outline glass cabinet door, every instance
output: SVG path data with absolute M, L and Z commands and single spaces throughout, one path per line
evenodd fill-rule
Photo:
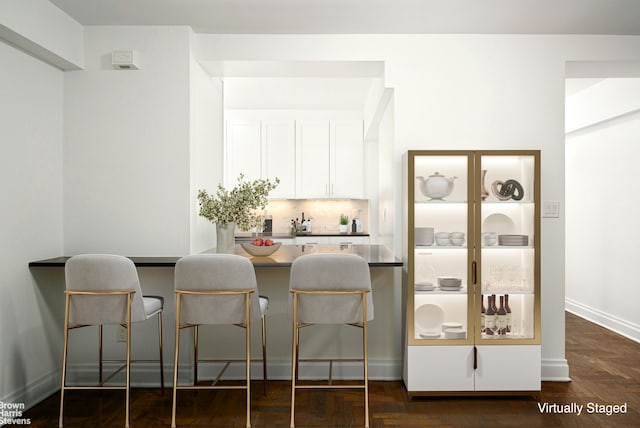
M 414 344 L 442 344 L 444 340 L 460 343 L 469 343 L 473 341 L 473 322 L 470 313 L 470 271 L 473 237 L 470 225 L 473 218 L 472 195 L 473 189 L 471 171 L 474 166 L 471 152 L 409 152 L 409 227 L 410 259 L 408 310 L 409 343 Z
M 491 153 L 476 156 L 477 192 L 480 196 L 476 221 L 478 225 L 475 238 L 478 242 L 476 255 L 480 293 L 476 293 L 480 318 L 477 338 L 481 340 L 533 340 L 539 337 L 539 294 L 538 290 L 539 272 L 539 256 L 537 252 L 539 236 L 539 164 L 537 152 L 528 153 L 518 152 Z

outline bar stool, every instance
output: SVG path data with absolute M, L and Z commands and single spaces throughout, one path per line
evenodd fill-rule
M 291 411 L 290 427 L 294 427 L 295 397 L 296 389 L 319 389 L 323 388 L 344 389 L 364 389 L 365 428 L 369 426 L 368 394 L 368 365 L 367 322 L 373 319 L 373 300 L 366 295 L 371 292 L 371 281 L 368 263 L 362 257 L 352 254 L 311 254 L 298 257 L 292 264 L 290 278 L 290 298 L 292 305 L 292 319 L 293 323 Z M 362 328 L 363 358 L 356 361 L 363 361 L 363 383 L 355 385 L 331 385 L 331 365 L 333 361 L 355 361 L 352 359 L 328 359 L 330 365 L 329 384 L 321 385 L 298 384 L 299 361 L 326 361 L 328 360 L 299 359 L 299 342 L 300 329 L 315 324 L 345 324 Z
M 178 389 L 246 389 L 246 426 L 250 428 L 250 369 L 251 365 L 250 334 L 251 320 L 262 319 L 263 385 L 266 393 L 266 338 L 265 315 L 268 305 L 268 298 L 258 295 L 257 283 L 253 265 L 246 257 L 230 254 L 202 254 L 182 257 L 175 265 L 176 316 L 172 416 L 171 427 L 176 427 L 176 398 Z M 245 338 L 246 354 L 243 360 L 222 360 L 228 362 L 211 385 L 197 385 L 197 363 L 222 361 L 214 359 L 199 359 L 197 350 L 198 346 L 198 325 L 227 324 L 239 326 L 245 329 Z M 180 330 L 194 327 L 194 385 L 178 386 L 178 363 Z M 231 361 L 243 361 L 246 365 L 246 386 L 225 386 L 216 384 Z
M 149 362 L 149 360 L 131 360 L 131 323 L 146 320 L 157 314 L 159 349 L 159 359 L 152 362 L 159 361 L 161 387 L 164 392 L 164 382 L 162 344 L 162 314 L 164 301 L 162 297 L 142 295 L 138 275 L 134 263 L 126 257 L 106 254 L 87 254 L 71 257 L 65 264 L 66 301 L 65 308 L 63 357 L 59 425 L 63 427 L 64 394 L 66 390 L 83 389 L 120 389 L 126 391 L 125 408 L 125 427 L 129 427 L 130 401 L 130 364 L 136 362 Z M 70 329 L 97 325 L 99 334 L 99 382 L 97 386 L 66 386 L 66 373 L 69 333 Z M 127 331 L 125 360 L 103 360 L 103 328 L 104 324 L 121 324 Z M 106 386 L 107 381 L 125 368 L 126 375 L 125 386 Z M 103 365 L 106 362 L 124 363 L 105 379 L 103 379 Z

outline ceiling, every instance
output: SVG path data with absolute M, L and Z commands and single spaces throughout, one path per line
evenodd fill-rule
M 189 25 L 198 33 L 297 34 L 419 33 L 516 34 L 597 34 L 640 35 L 640 0 L 635 0 L 49 0 L 84 25 Z

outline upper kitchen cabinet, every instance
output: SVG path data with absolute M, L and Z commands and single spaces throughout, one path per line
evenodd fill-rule
M 225 151 L 226 155 L 225 168 L 226 187 L 233 187 L 237 182 L 238 177 L 242 172 L 247 180 L 280 178 L 280 184 L 270 192 L 269 198 L 295 198 L 295 129 L 293 120 L 228 120 L 226 126 Z
M 240 174 L 244 174 L 246 180 L 254 180 L 262 177 L 261 128 L 261 124 L 259 120 L 253 121 L 243 120 L 241 121 L 226 121 L 225 126 L 226 135 L 225 142 L 225 187 L 231 188 L 235 185 Z
M 358 199 L 363 197 L 363 169 L 364 163 L 363 120 L 349 120 L 331 121 L 327 120 L 311 121 L 296 121 L 296 198 L 339 198 Z

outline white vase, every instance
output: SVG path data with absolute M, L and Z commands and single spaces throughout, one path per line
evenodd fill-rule
M 348 231 L 348 225 L 344 225 L 340 224 L 339 227 L 339 233 L 347 233 Z
M 216 223 L 216 237 L 217 241 L 216 250 L 217 253 L 226 253 L 231 254 L 235 253 L 235 222 L 230 222 L 226 224 Z

